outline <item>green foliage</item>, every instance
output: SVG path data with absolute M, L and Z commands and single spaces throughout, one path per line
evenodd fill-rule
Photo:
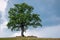
M 9 21 L 7 25 L 7 27 L 13 31 L 14 30 L 19 31 L 23 25 L 24 28 L 23 29 L 25 32 L 25 30 L 29 28 L 27 27 L 33 26 L 35 28 L 38 26 L 43 26 L 41 24 L 41 20 L 38 14 L 33 13 L 33 9 L 35 9 L 33 7 L 26 4 L 27 3 L 23 3 L 21 4 L 16 4 L 15 3 L 14 8 L 10 8 L 9 13 L 8 11 L 9 17 Z

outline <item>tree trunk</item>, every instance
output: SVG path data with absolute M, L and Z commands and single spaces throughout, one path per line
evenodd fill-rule
M 21 31 L 21 36 L 24 37 L 24 26 L 22 24 Z
M 21 31 L 21 36 L 24 37 L 24 34 L 23 33 L 25 32 Z

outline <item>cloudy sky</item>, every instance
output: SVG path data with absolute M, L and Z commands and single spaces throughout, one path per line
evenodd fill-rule
M 40 27 L 35 29 L 33 28 L 28 29 L 26 32 L 27 33 L 23 33 L 27 36 L 30 35 L 39 36 L 37 37 L 42 37 L 55 38 L 60 38 L 60 0 L 12 0 L 14 1 L 10 0 L 0 0 L 0 37 L 12 37 L 20 35 L 20 31 L 16 32 L 17 31 L 13 32 L 11 32 L 8 28 L 7 30 L 6 24 L 7 24 L 9 19 L 8 18 L 8 12 L 9 8 L 13 7 L 14 4 L 19 3 L 23 3 L 24 2 L 34 7 L 34 13 L 35 13 L 39 14 L 41 19 L 42 19 L 42 25 L 43 25 L 41 29 Z

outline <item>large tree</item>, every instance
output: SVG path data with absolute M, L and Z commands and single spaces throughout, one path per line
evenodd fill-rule
M 27 28 L 28 30 L 28 27 L 33 26 L 31 27 L 35 28 L 39 26 L 41 27 L 42 25 L 41 24 L 41 20 L 38 14 L 34 13 L 33 12 L 34 7 L 33 9 L 33 7 L 28 5 L 29 4 L 23 3 L 21 4 L 15 4 L 13 8 L 10 8 L 9 13 L 8 11 L 9 17 L 8 15 L 9 21 L 7 25 L 8 29 L 12 29 L 10 30 L 14 31 L 12 30 L 17 31 L 21 30 L 21 36 L 24 36 L 23 32 L 24 34 L 24 30 L 25 32 Z

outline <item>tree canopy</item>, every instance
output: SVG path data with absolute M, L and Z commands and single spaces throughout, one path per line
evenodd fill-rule
M 8 11 L 9 17 L 8 15 L 9 21 L 7 25 L 8 29 L 12 29 L 10 30 L 14 31 L 12 30 L 17 31 L 21 30 L 21 35 L 24 36 L 23 33 L 25 31 L 27 31 L 25 30 L 29 28 L 27 27 L 33 26 L 31 27 L 35 28 L 39 26 L 41 27 L 42 25 L 41 24 L 41 20 L 39 14 L 33 13 L 33 9 L 35 9 L 33 7 L 28 5 L 29 4 L 24 3 L 20 4 L 15 4 L 13 8 L 10 8 L 9 13 Z

